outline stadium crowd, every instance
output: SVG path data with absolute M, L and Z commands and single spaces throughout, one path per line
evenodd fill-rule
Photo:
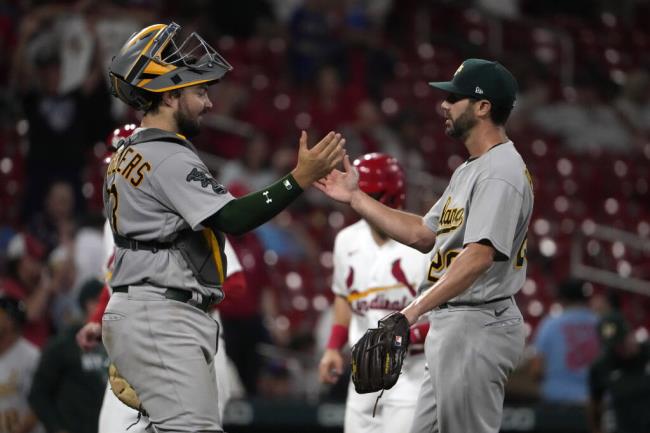
M 496 58 L 520 78 L 520 94 L 507 129 L 534 178 L 535 208 L 528 240 L 528 280 L 516 299 L 526 319 L 530 356 L 513 377 L 508 398 L 517 401 L 540 400 L 590 406 L 600 417 L 608 369 L 614 368 L 599 357 L 630 336 L 645 351 L 650 319 L 650 39 L 645 23 L 650 19 L 650 2 L 637 0 L 610 2 L 534 0 L 488 1 L 241 0 L 237 2 L 138 0 L 41 1 L 5 1 L 0 7 L 0 64 L 0 299 L 21 300 L 25 314 L 16 314 L 13 302 L 0 303 L 0 383 L 18 387 L 26 399 L 19 410 L 30 406 L 43 422 L 62 407 L 48 407 L 49 369 L 66 356 L 79 356 L 86 369 L 77 377 L 90 405 L 102 404 L 105 352 L 75 353 L 65 336 L 84 322 L 105 278 L 102 200 L 104 160 L 111 147 L 113 129 L 139 121 L 135 112 L 108 94 L 107 67 L 114 53 L 131 34 L 149 23 L 175 21 L 202 34 L 235 68 L 209 92 L 214 105 L 195 144 L 216 177 L 237 197 L 268 184 L 293 168 L 296 138 L 302 128 L 317 137 L 333 129 L 342 132 L 350 156 L 379 151 L 398 158 L 408 175 L 407 209 L 425 213 L 444 189 L 444 181 L 466 157 L 462 148 L 445 136 L 438 112 L 440 104 L 426 82 L 451 76 L 464 57 Z M 325 390 L 318 385 L 315 370 L 329 330 L 333 239 L 338 231 L 355 220 L 353 214 L 313 191 L 254 233 L 230 238 L 245 271 L 249 289 L 244 293 L 228 293 L 220 306 L 230 355 L 237 361 L 243 393 L 250 397 L 340 398 L 341 387 Z M 20 418 L 0 394 L 0 432 L 37 432 L 35 416 Z M 595 237 L 602 226 L 621 231 L 629 242 Z M 577 264 L 609 272 L 608 281 L 588 272 L 576 275 Z M 92 421 L 79 424 L 79 431 L 96 431 Z

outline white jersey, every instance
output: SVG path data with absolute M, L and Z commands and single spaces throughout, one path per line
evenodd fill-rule
M 332 290 L 335 294 L 346 298 L 352 308 L 352 316 L 349 328 L 349 345 L 356 343 L 369 327 L 377 327 L 378 321 L 391 312 L 403 309 L 416 297 L 420 285 L 425 284 L 429 261 L 428 256 L 400 243 L 389 239 L 381 246 L 377 245 L 372 236 L 370 227 L 364 219 L 340 231 L 335 240 L 334 251 L 334 274 Z M 412 403 L 416 400 L 424 371 L 424 354 L 413 355 L 409 354 L 405 360 L 400 378 L 395 386 L 381 397 L 383 401 Z M 348 399 L 348 403 L 356 406 L 374 402 L 376 396 L 371 394 Z
M 19 338 L 13 346 L 5 353 L 0 356 L 0 433 L 13 433 L 17 422 L 24 417 L 29 408 L 28 397 L 34 375 L 40 356 L 38 348 L 23 338 Z M 28 433 L 44 433 L 43 427 L 39 424 Z

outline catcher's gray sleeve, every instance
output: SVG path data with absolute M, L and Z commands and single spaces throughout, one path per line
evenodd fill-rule
M 159 164 L 154 172 L 150 175 L 152 188 L 156 190 L 157 195 L 165 205 L 177 212 L 195 230 L 200 226 L 202 221 L 215 213 L 234 198 L 221 184 L 214 179 L 205 165 L 195 154 L 189 151 L 184 151 L 173 154 Z

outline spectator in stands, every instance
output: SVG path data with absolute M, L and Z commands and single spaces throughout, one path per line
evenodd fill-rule
M 73 289 L 74 284 L 76 277 L 76 271 L 72 249 L 69 245 L 61 245 L 54 250 L 49 256 L 47 262 L 47 271 L 50 276 L 50 281 L 55 285 L 49 310 L 54 328 L 58 332 L 75 322 L 81 319 L 81 311 L 78 305 L 77 296 Z
M 563 309 L 559 315 L 546 317 L 539 326 L 534 342 L 536 353 L 531 363 L 532 374 L 541 380 L 541 398 L 548 402 L 585 404 L 587 400 L 587 381 L 588 369 L 598 354 L 598 339 L 595 329 L 598 319 L 597 315 L 588 308 L 584 282 L 577 280 L 567 280 L 559 286 L 558 297 Z
M 346 123 L 353 121 L 354 117 L 354 111 L 360 99 L 359 87 L 355 88 L 344 85 L 340 72 L 335 66 L 327 65 L 322 67 L 318 70 L 315 89 L 309 102 L 309 113 L 312 119 L 312 124 L 318 133 L 324 133 L 331 130 L 336 130 Z
M 397 136 L 397 141 L 400 145 L 405 156 L 401 160 L 407 173 L 411 171 L 426 169 L 426 162 L 423 158 L 421 147 L 423 136 L 422 119 L 417 111 L 410 109 L 405 109 L 400 111 L 394 122 L 393 128 Z
M 545 68 L 537 62 L 530 61 L 534 66 L 527 71 L 522 80 L 516 105 L 513 109 L 509 122 L 511 131 L 521 134 L 526 134 L 530 127 L 535 115 L 541 108 L 549 105 L 551 100 L 551 78 Z
M 75 228 L 75 197 L 73 185 L 66 181 L 59 180 L 50 184 L 45 197 L 43 209 L 34 214 L 29 225 L 29 231 L 35 235 L 40 241 L 44 243 L 48 252 L 52 251 L 60 244 L 66 244 L 71 242 L 74 236 Z
M 38 349 L 22 337 L 22 327 L 26 320 L 26 311 L 23 303 L 5 293 L 0 293 L 0 390 L 0 431 L 10 433 L 44 433 L 43 427 L 38 424 L 36 416 L 32 413 L 27 400 L 33 377 L 40 354 Z
M 345 66 L 346 80 L 351 88 L 357 91 L 359 97 L 366 97 L 365 93 L 374 100 L 382 100 L 384 91 L 383 86 L 387 80 L 394 77 L 394 68 L 396 60 L 392 49 L 387 49 L 382 32 L 392 1 L 383 1 L 351 0 L 346 2 L 342 39 L 345 45 Z M 391 28 L 391 33 L 395 29 Z
M 360 102 L 356 107 L 355 114 L 355 118 L 349 126 L 343 129 L 343 133 L 346 138 L 346 148 L 350 155 L 357 155 L 375 152 L 379 152 L 393 155 L 400 160 L 404 160 L 403 150 L 398 138 L 391 128 L 386 125 L 382 112 L 376 104 L 370 100 L 367 99 Z
M 83 206 L 82 183 L 81 176 L 87 150 L 95 143 L 103 140 L 112 126 L 110 114 L 110 97 L 101 70 L 101 56 L 98 52 L 94 28 L 90 39 L 66 39 L 64 21 L 66 9 L 59 5 L 50 5 L 28 14 L 21 22 L 20 36 L 14 56 L 12 89 L 16 92 L 16 99 L 21 101 L 25 119 L 30 123 L 27 133 L 29 148 L 26 158 L 26 173 L 25 214 L 30 215 L 40 206 L 46 188 L 56 179 L 62 179 L 72 183 L 77 206 Z M 64 73 L 66 47 L 63 43 L 71 44 L 76 40 L 79 46 L 90 44 L 91 56 L 89 69 L 82 75 L 83 79 L 72 87 L 66 82 L 71 74 Z
M 10 296 L 24 302 L 26 309 L 27 321 L 24 327 L 24 335 L 26 339 L 37 346 L 42 347 L 51 333 L 51 325 L 49 311 L 49 306 L 56 284 L 52 282 L 44 271 L 45 248 L 34 236 L 24 233 L 17 233 L 10 241 L 7 250 L 7 275 L 0 283 L 1 289 Z
M 74 259 L 75 275 L 74 289 L 75 297 L 78 296 L 80 287 L 87 281 L 92 278 L 101 279 L 105 277 L 104 269 L 105 263 L 105 258 L 104 239 L 103 232 L 105 220 L 103 214 L 87 214 L 80 218 L 79 227 L 75 234 L 73 250 Z
M 568 149 L 578 153 L 600 153 L 604 151 L 619 153 L 626 153 L 632 150 L 631 134 L 619 118 L 615 110 L 603 100 L 603 82 L 589 76 L 584 76 L 576 78 L 575 94 L 565 101 L 538 107 L 532 114 L 532 123 L 548 133 L 560 136 Z
M 29 397 L 29 401 L 34 411 L 49 432 L 84 433 L 96 433 L 98 426 L 97 422 L 105 390 L 107 378 L 108 358 L 104 348 L 101 344 L 88 351 L 82 351 L 76 342 L 76 334 L 85 320 L 72 326 L 48 343 L 44 349 L 34 377 L 33 384 Z M 81 289 L 78 300 L 87 320 L 94 310 L 104 284 L 97 280 L 89 280 Z
M 343 65 L 342 58 L 343 48 L 336 34 L 330 14 L 332 6 L 327 0 L 305 0 L 293 13 L 288 26 L 290 43 L 289 50 L 289 63 L 294 81 L 300 85 L 309 85 L 313 82 L 320 67 L 326 64 Z
M 244 154 L 242 158 L 227 161 L 221 168 L 219 178 L 224 185 L 229 185 L 232 183 L 236 183 L 250 191 L 256 191 L 270 184 L 280 176 L 271 169 L 270 165 L 269 148 L 270 146 L 265 135 L 258 133 L 253 136 L 247 141 Z
M 601 433 L 607 431 L 619 433 L 646 433 L 650 431 L 650 364 L 650 342 L 639 343 L 623 316 L 619 313 L 613 312 L 604 317 L 598 325 L 598 331 L 603 347 L 601 355 L 591 367 L 589 373 L 589 386 L 590 394 L 589 417 L 592 433 Z M 610 421 L 614 424 L 606 427 L 605 414 L 608 410 L 614 415 Z

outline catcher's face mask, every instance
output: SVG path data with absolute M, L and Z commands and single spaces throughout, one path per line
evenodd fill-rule
M 113 94 L 136 109 L 146 109 L 149 103 L 146 92 L 160 93 L 171 90 L 202 84 L 210 84 L 217 81 L 233 68 L 226 60 L 199 35 L 193 31 L 183 42 L 176 41 L 176 36 L 181 27 L 173 21 L 170 25 L 158 24 L 150 26 L 134 34 L 125 44 L 118 55 L 114 57 L 109 70 Z

